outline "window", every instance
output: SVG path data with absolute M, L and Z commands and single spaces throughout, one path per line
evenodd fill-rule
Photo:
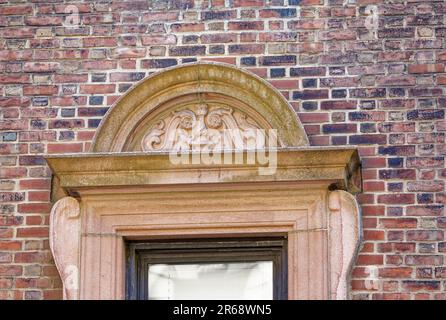
M 276 238 L 258 239 L 249 238 L 245 239 L 224 239 L 154 242 L 143 243 L 139 242 L 130 242 L 127 246 L 127 299 L 198 300 L 207 299 L 211 300 L 286 299 L 287 295 L 287 269 L 286 240 L 282 238 Z

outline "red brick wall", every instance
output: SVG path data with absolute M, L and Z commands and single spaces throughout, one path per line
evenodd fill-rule
M 47 153 L 87 151 L 96 128 L 109 106 L 135 82 L 161 68 L 198 60 L 213 60 L 227 62 L 252 71 L 271 82 L 288 98 L 303 122 L 312 145 L 357 145 L 363 160 L 364 194 L 358 196 L 363 211 L 364 243 L 352 277 L 353 299 L 446 299 L 445 185 L 445 122 L 446 3 L 442 0 L 193 0 L 97 1 L 73 2 L 80 15 L 68 15 L 73 8 L 58 0 L 36 0 L 25 2 L 0 0 L 0 299 L 42 299 L 59 298 L 61 285 L 48 248 L 48 215 L 50 208 L 50 173 L 41 155 Z M 64 27 L 61 23 L 71 23 L 74 27 Z

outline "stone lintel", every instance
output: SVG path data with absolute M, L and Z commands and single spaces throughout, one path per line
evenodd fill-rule
M 277 153 L 277 169 L 270 174 L 260 174 L 259 169 L 268 167 L 257 162 L 252 164 L 247 163 L 248 152 L 237 152 L 232 156 L 243 156 L 243 163 L 221 164 L 207 164 L 203 163 L 195 164 L 175 164 L 170 161 L 168 153 L 163 152 L 141 153 L 95 153 L 51 155 L 45 157 L 58 182 L 58 187 L 67 194 L 74 194 L 81 188 L 119 187 L 126 186 L 139 187 L 157 185 L 220 184 L 284 182 L 297 182 L 301 184 L 318 182 L 326 184 L 331 190 L 340 189 L 354 193 L 360 191 L 360 160 L 356 149 L 348 148 L 330 148 L 306 147 L 281 149 Z

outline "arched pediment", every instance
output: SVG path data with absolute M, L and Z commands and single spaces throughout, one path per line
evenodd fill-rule
M 98 129 L 91 148 L 91 152 L 123 152 L 168 150 L 182 143 L 181 136 L 169 137 L 170 132 L 185 132 L 190 143 L 192 129 L 220 131 L 224 129 L 240 129 L 242 133 L 254 129 L 276 129 L 278 148 L 309 146 L 308 139 L 296 114 L 285 98 L 272 86 L 266 81 L 251 73 L 226 64 L 200 62 L 167 69 L 152 75 L 138 83 L 112 106 Z M 205 137 L 211 139 L 213 135 L 209 134 Z M 243 148 L 242 144 L 234 147 Z

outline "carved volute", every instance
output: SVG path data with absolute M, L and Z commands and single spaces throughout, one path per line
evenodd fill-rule
M 246 114 L 239 110 L 225 106 L 214 105 L 214 106 L 202 103 L 172 111 L 165 116 L 158 119 L 154 119 L 154 124 L 149 127 L 146 134 L 142 138 L 140 145 L 142 151 L 165 151 L 172 150 L 191 151 L 207 149 L 211 150 L 228 149 L 235 149 L 240 150 L 252 148 L 264 148 L 265 144 L 265 137 L 261 136 L 267 134 L 257 122 Z M 136 149 L 139 145 L 137 144 L 131 149 Z

